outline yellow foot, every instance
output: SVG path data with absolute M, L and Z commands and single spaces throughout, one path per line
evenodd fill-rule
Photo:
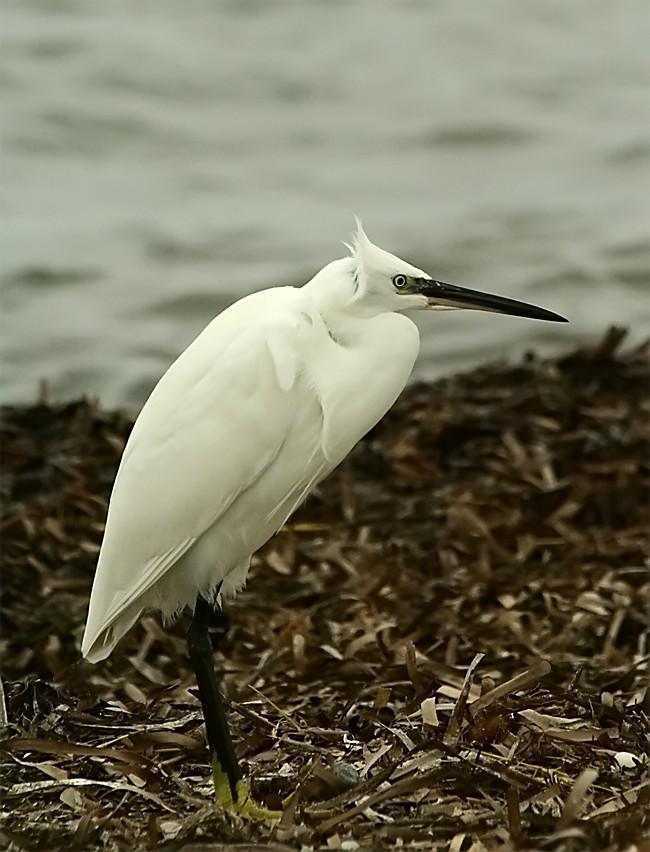
M 238 781 L 236 787 L 236 798 L 233 797 L 228 776 L 222 769 L 215 757 L 212 762 L 215 792 L 217 801 L 226 810 L 249 819 L 261 821 L 272 820 L 280 820 L 283 815 L 282 811 L 274 811 L 257 804 L 251 796 L 248 784 L 243 778 Z

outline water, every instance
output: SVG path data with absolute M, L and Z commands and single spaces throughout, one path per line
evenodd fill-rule
M 300 283 L 341 252 L 355 212 L 362 216 L 370 238 L 448 281 L 535 301 L 572 318 L 570 327 L 466 313 L 420 317 L 424 346 L 418 375 L 433 376 L 494 358 L 515 357 L 529 346 L 548 352 L 597 335 L 611 322 L 630 325 L 638 339 L 650 332 L 650 302 L 647 298 L 650 126 L 647 104 L 649 16 L 644 0 L 457 3 L 452 0 L 388 3 L 381 0 L 256 2 L 85 0 L 5 0 L 2 16 L 2 368 L 0 394 L 5 401 L 32 400 L 43 378 L 55 399 L 88 393 L 108 404 L 139 405 L 169 362 L 217 312 L 248 291 L 280 283 Z

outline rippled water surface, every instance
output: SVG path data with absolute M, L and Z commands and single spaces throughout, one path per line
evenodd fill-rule
M 166 366 L 211 318 L 236 298 L 261 287 L 304 281 L 326 262 L 341 254 L 356 211 L 363 217 L 370 238 L 446 280 L 538 302 L 572 318 L 570 327 L 465 313 L 420 316 L 424 344 L 419 375 L 432 376 L 488 359 L 515 355 L 531 345 L 546 352 L 595 335 L 608 323 L 631 324 L 637 339 L 650 332 L 650 301 L 647 297 L 650 127 L 647 98 L 650 11 L 643 0 L 553 0 L 543 3 L 497 0 L 491 3 L 423 2 L 264 2 L 65 0 L 5 0 L 2 16 L 2 379 L 0 392 L 5 400 L 32 399 L 42 378 L 57 398 L 87 392 L 110 404 L 138 405 Z

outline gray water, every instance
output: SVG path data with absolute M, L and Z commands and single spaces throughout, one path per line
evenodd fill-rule
M 637 340 L 650 332 L 650 302 L 647 298 L 650 126 L 648 107 L 650 16 L 646 0 L 568 0 L 471 2 L 358 0 L 354 2 L 171 0 L 5 0 L 0 14 L 2 78 L 2 351 L 1 397 L 13 401 L 33 399 L 43 378 L 56 399 L 88 392 L 108 404 L 139 405 L 165 367 L 217 312 L 252 289 L 307 280 L 320 266 L 339 255 L 358 212 L 371 239 L 445 280 L 536 302 L 571 317 L 571 326 L 560 326 L 466 312 L 418 317 L 424 340 L 418 375 L 431 377 L 493 358 L 514 358 L 530 346 L 548 353 L 596 336 L 611 322 L 630 325 Z

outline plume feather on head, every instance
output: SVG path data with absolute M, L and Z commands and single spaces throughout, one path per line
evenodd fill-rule
M 363 249 L 372 245 L 366 235 L 363 226 L 361 219 L 355 215 L 354 218 L 356 226 L 356 230 L 353 234 L 351 244 L 344 242 L 345 247 L 349 250 L 352 257 L 356 262 L 358 267 L 361 265 L 363 257 Z
M 352 236 L 351 244 L 343 243 L 349 250 L 355 265 L 357 278 L 365 278 L 372 273 L 373 266 L 376 267 L 381 255 L 387 254 L 371 242 L 365 233 L 361 219 L 355 215 L 355 219 L 356 229 Z

